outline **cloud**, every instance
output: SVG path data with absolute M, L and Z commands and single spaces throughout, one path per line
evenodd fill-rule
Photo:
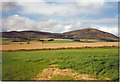
M 75 7 L 76 6 L 72 6 L 74 5 L 68 3 L 67 5 L 61 4 L 49 4 L 44 2 L 40 3 L 41 2 L 37 3 L 19 3 L 20 6 L 23 7 L 23 11 L 21 11 L 21 13 L 28 14 L 39 14 L 47 16 L 65 16 L 69 14 L 70 15 L 72 15 L 76 13 L 77 12 L 79 11 L 76 11 L 72 12 L 74 11 L 68 8 L 72 8 L 71 7 L 75 10 L 76 10 Z
M 98 29 L 100 30 L 114 34 L 114 35 L 118 36 L 118 26 L 102 26 Z
M 2 19 L 0 17 L 0 32 L 2 32 Z
M 118 22 L 118 18 L 114 17 L 116 18 L 101 18 L 97 19 L 93 18 L 89 18 L 82 20 L 81 21 L 81 22 L 85 22 L 93 24 L 117 24 Z
M 37 29 L 41 31 L 51 32 L 56 33 L 61 33 L 69 30 L 71 25 L 63 23 L 63 22 L 58 21 L 54 19 L 41 18 L 39 21 L 38 23 L 37 21 Z
M 20 16 L 16 14 L 16 15 L 11 16 L 7 17 L 9 18 L 3 19 L 2 31 L 11 31 L 34 30 L 45 31 L 47 32 L 60 33 L 75 30 L 91 27 L 96 28 L 96 27 L 101 30 L 103 31 L 112 33 L 116 35 L 118 34 L 118 30 L 117 25 L 118 22 L 117 15 L 114 19 L 113 17 L 109 18 L 105 18 L 104 14 L 105 15 L 107 15 L 104 11 L 108 12 L 107 13 L 111 11 L 108 9 L 115 10 L 116 6 L 110 4 L 106 4 L 105 1 L 106 0 L 99 0 L 98 2 L 95 0 L 78 0 L 70 2 L 65 1 L 61 0 L 64 2 L 59 1 L 55 3 L 49 3 L 44 1 L 46 0 L 40 0 L 40 3 L 39 0 L 29 0 L 29 2 L 24 2 L 24 0 L 18 0 L 15 2 L 3 2 L 2 12 L 6 12 L 11 11 L 19 7 L 20 9 L 19 9 L 13 12 L 16 12 L 20 14 Z M 30 16 L 35 16 L 33 15 L 37 16 L 35 18 Z M 11 12 L 9 12 L 12 14 L 15 14 Z M 38 18 L 40 20 L 35 20 Z M 32 18 L 34 18 L 34 20 L 33 21 Z M 111 15 L 113 14 L 111 13 L 110 13 Z M 24 16 L 29 16 L 27 17 Z
M 66 25 L 64 28 L 64 32 L 68 32 L 71 27 L 71 25 Z
M 15 15 L 11 16 L 3 20 L 3 27 L 2 25 L 3 31 L 7 30 L 5 31 L 14 31 L 27 30 L 32 30 L 35 26 L 35 22 L 34 21 L 29 19 L 30 18 L 24 17 L 22 17 L 18 15 Z
M 89 26 L 93 28 L 97 27 L 99 30 L 111 33 L 117 36 L 118 36 L 118 25 L 91 25 Z
M 14 9 L 18 6 L 16 2 L 3 2 L 1 3 L 2 7 L 2 12 L 6 12 L 10 11 Z
M 102 2 L 100 1 L 109 2 L 118 2 L 120 0 L 47 0 L 44 1 L 50 2 L 73 2 L 77 1 L 82 2 L 86 1 L 89 2 Z M 42 2 L 45 0 L 3 0 L 2 2 Z
M 3 20 L 3 31 L 16 31 L 31 30 L 36 30 L 43 31 L 47 32 L 60 33 L 76 30 L 78 30 L 84 28 L 92 27 L 93 28 L 98 28 L 100 30 L 107 32 L 112 33 L 116 35 L 118 34 L 118 28 L 116 24 L 113 24 L 116 23 L 116 18 L 111 20 L 109 19 L 111 18 L 106 19 L 108 18 L 98 19 L 88 19 L 87 21 L 87 18 L 84 22 L 81 18 L 81 20 L 79 19 L 68 19 L 60 21 L 54 19 L 46 18 L 40 18 L 39 21 L 35 21 L 30 19 L 29 18 L 17 15 L 12 15 L 14 16 L 11 16 Z M 115 22 L 112 24 L 109 23 L 113 23 L 111 22 Z M 100 22 L 102 23 L 104 24 L 100 24 Z
M 88 2 L 90 3 L 86 2 L 65 2 L 61 3 L 63 2 L 55 3 L 46 3 L 45 1 L 43 2 L 30 2 L 24 3 L 26 2 L 19 2 L 18 5 L 22 7 L 23 10 L 18 12 L 21 12 L 19 13 L 28 14 L 38 14 L 48 16 L 71 16 L 78 15 L 87 14 L 91 14 L 93 15 L 98 14 L 103 10 L 104 10 L 106 6 L 105 4 L 104 6 L 104 1 L 102 0 L 103 2 Z
M 39 22 L 37 24 L 37 29 L 42 30 L 40 31 L 45 31 L 49 32 L 58 33 L 69 32 L 67 31 L 77 30 L 85 27 L 89 27 L 87 25 L 83 25 L 79 20 L 68 20 L 70 19 L 62 21 L 58 21 L 54 19 L 41 18 Z
M 17 15 L 12 15 L 14 16 L 11 16 L 3 20 L 3 28 L 2 26 L 3 31 L 16 31 L 31 30 L 36 30 L 50 32 L 58 33 L 62 32 L 71 31 L 71 30 L 80 28 L 81 24 L 79 21 L 74 21 L 70 20 L 72 21 L 66 20 L 61 22 L 54 19 L 42 18 L 41 17 L 39 21 L 35 21 L 30 19 L 29 18 Z
M 97 9 L 104 5 L 105 1 L 106 0 L 96 0 L 98 1 L 94 0 L 81 0 L 83 1 L 79 0 L 76 0 L 78 6 L 91 8 L 96 9 Z
M 41 18 L 37 23 L 37 27 L 35 27 L 39 30 L 43 31 L 52 32 L 53 31 L 55 26 L 58 25 L 58 22 L 55 20 L 45 18 Z
M 18 7 L 19 7 L 23 8 L 18 12 L 26 14 L 39 14 L 47 16 L 71 16 L 83 14 L 93 14 L 91 15 L 99 14 L 99 13 L 107 8 L 112 8 L 111 5 L 109 5 L 105 4 L 105 0 L 81 0 L 67 1 L 61 0 L 63 1 L 55 0 L 55 1 L 53 0 L 52 2 L 57 2 L 55 3 L 49 3 L 44 0 L 31 0 L 27 1 L 23 0 L 6 0 L 2 2 L 3 7 L 1 8 L 3 8 L 3 12 L 11 11 L 12 10 Z M 48 0 L 49 2 L 51 1 L 49 0 Z

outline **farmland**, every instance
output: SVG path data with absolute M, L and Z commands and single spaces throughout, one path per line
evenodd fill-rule
M 79 41 L 75 41 L 70 39 L 56 39 L 48 38 L 40 40 L 22 41 L 21 40 L 23 39 L 15 38 L 2 38 L 1 44 L 2 48 L 2 65 L 3 73 L 2 71 L 3 80 L 118 80 L 118 68 L 119 64 L 118 59 L 119 55 L 118 54 L 118 42 L 104 42 L 99 40 L 91 39 L 80 39 Z
M 118 69 L 119 65 L 118 59 L 119 59 L 118 51 L 118 47 L 105 47 L 103 48 L 93 48 L 77 49 L 73 49 L 55 50 L 44 50 L 26 51 L 7 52 L 3 52 L 2 55 L 2 61 L 3 59 L 2 67 L 3 71 L 2 76 L 3 76 L 3 80 L 41 80 L 39 79 L 33 79 L 38 77 L 36 76 L 40 74 L 43 72 L 43 70 L 45 71 L 48 69 L 57 68 L 59 71 L 70 69 L 76 72 L 76 73 L 85 75 L 86 74 L 92 77 L 92 75 L 95 79 L 100 80 L 118 80 L 119 76 L 119 72 L 118 74 L 119 68 Z M 73 75 L 66 75 L 66 79 L 65 79 L 64 76 L 57 77 L 59 76 L 54 76 L 48 79 L 49 80 L 77 80 L 76 78 L 71 76 Z M 79 79 L 78 77 L 78 81 L 79 80 L 84 80 L 86 79 Z
M 54 49 L 65 49 L 78 48 L 93 47 L 113 47 L 118 46 L 118 42 L 101 42 L 89 43 L 75 42 L 70 42 L 66 41 L 69 43 L 42 43 L 39 41 L 30 41 L 29 43 L 31 44 L 27 44 L 27 42 L 13 42 L 7 45 L 2 45 L 2 50 L 5 51 L 12 51 L 27 50 L 38 50 L 47 49 L 45 50 Z M 62 40 L 61 42 L 63 42 Z M 66 42 L 65 40 L 64 42 Z
M 22 2 L 14 0 L 12 2 L 8 0 L 7 2 L 3 0 L 1 4 L 2 12 L 0 20 L 1 22 L 0 27 L 1 25 L 0 36 L 0 50 L 1 54 L 0 56 L 1 60 L 0 62 L 1 68 L 0 77 L 2 81 L 60 81 L 68 81 L 66 80 L 75 81 L 102 81 L 100 82 L 109 81 L 119 81 L 119 38 L 120 38 L 118 30 L 118 23 L 117 19 L 119 15 L 118 11 L 120 6 L 117 2 L 107 2 L 104 0 L 98 3 L 88 0 L 82 1 L 77 0 L 73 0 L 69 2 L 64 0 L 63 1 L 59 0 L 40 0 L 33 1 L 27 0 L 27 3 Z
M 34 39 L 30 39 L 32 40 L 28 39 L 24 38 L 25 39 L 19 38 L 1 38 L 0 44 L 2 44 L 2 51 L 12 51 L 27 50 L 35 50 L 48 49 L 46 50 L 51 49 L 67 49 L 76 48 L 74 49 L 78 48 L 93 47 L 116 47 L 114 46 L 118 47 L 118 42 L 105 42 L 100 40 L 94 39 L 68 39 L 52 38 L 48 38 Z

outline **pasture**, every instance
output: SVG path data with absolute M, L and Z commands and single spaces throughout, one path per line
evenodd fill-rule
M 69 69 L 72 70 L 77 73 L 77 75 L 81 74 L 85 75 L 86 74 L 89 76 L 96 78 L 98 80 L 118 80 L 119 76 L 119 60 L 118 47 L 105 47 L 103 48 L 93 48 L 77 49 L 73 49 L 55 50 L 44 50 L 26 51 L 22 51 L 6 52 L 2 52 L 2 76 L 3 80 L 41 80 L 40 78 L 38 79 L 33 79 L 38 77 L 37 76 L 47 70 L 47 69 L 58 68 L 58 71 L 64 72 L 65 69 Z M 78 80 L 70 74 L 72 74 L 71 72 L 69 75 L 63 76 L 62 75 L 54 76 L 48 79 L 49 80 Z M 81 80 L 87 80 L 85 79 L 78 79 Z

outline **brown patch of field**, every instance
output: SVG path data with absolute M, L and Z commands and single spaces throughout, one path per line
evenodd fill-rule
M 110 78 L 106 78 L 105 80 L 110 80 Z
M 118 47 L 118 42 L 103 42 L 89 43 L 42 43 L 38 41 L 31 41 L 30 44 L 27 44 L 27 42 L 21 42 L 23 43 L 19 42 L 12 42 L 11 44 L 7 45 L 2 45 L 2 50 L 5 51 L 12 51 L 27 50 L 42 50 L 40 49 L 44 50 L 48 50 L 47 49 L 49 50 L 54 49 L 73 49 L 77 48 L 75 49 L 80 48 L 87 48 L 102 47 Z
M 62 76 L 69 76 L 73 78 L 75 79 L 73 80 L 99 80 L 94 77 L 86 74 L 79 74 L 74 71 L 70 69 L 64 69 L 52 68 L 48 68 L 46 69 L 45 69 L 41 72 L 43 73 L 38 74 L 37 77 L 36 77 L 32 80 L 51 80 L 52 76 L 53 77 L 59 76 L 57 77 Z M 61 78 L 61 80 L 62 80 L 62 79 Z
M 59 66 L 56 64 L 51 64 L 53 65 L 48 65 L 51 67 Z
M 51 62 L 57 61 L 57 59 L 51 59 Z

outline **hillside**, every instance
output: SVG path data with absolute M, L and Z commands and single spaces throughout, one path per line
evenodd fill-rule
M 87 29 L 82 29 L 68 32 L 62 33 L 51 33 L 47 32 L 35 31 L 18 31 L 20 32 L 16 31 L 6 32 L 2 32 L 2 37 L 5 38 L 32 38 L 36 39 L 45 38 L 61 38 L 76 39 L 92 39 L 107 40 L 114 40 L 118 41 L 118 37 L 110 33 L 101 31 L 97 29 L 89 28 L 85 28 Z
M 2 32 L 2 37 L 5 38 L 59 38 L 64 36 L 64 35 L 56 33 L 43 32 L 39 31 L 19 31 L 21 32 L 16 31 L 12 31 L 10 32 Z
M 118 40 L 118 37 L 110 33 L 101 31 L 97 29 L 91 28 L 84 28 L 86 29 L 77 30 L 64 33 L 63 34 L 69 37 L 79 39 L 79 38 L 82 39 L 105 39 L 114 40 Z

